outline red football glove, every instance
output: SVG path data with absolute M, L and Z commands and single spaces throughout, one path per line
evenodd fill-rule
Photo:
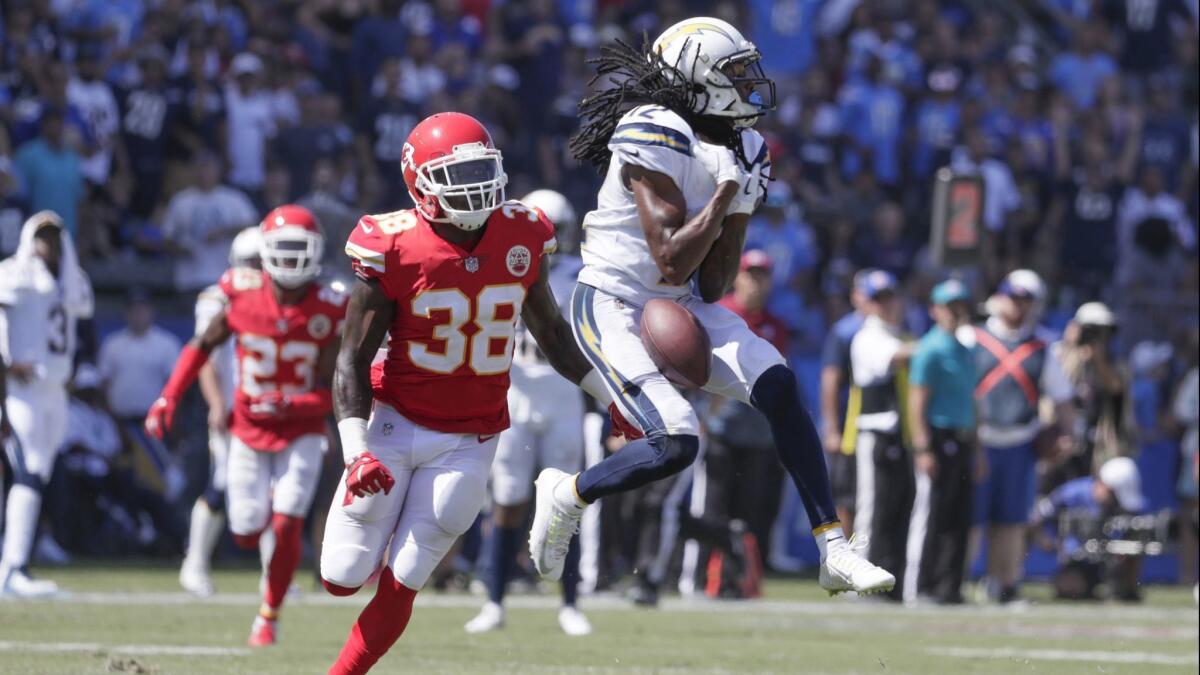
M 162 440 L 173 425 L 178 402 L 175 398 L 159 397 L 151 406 L 145 419 L 144 426 L 146 433 L 155 438 Z
M 622 414 L 615 403 L 610 403 L 608 407 L 612 423 L 611 435 L 624 437 L 628 441 L 632 441 L 644 437 L 642 431 L 628 421 Z
M 356 458 L 347 468 L 345 505 L 350 504 L 354 497 L 365 497 L 373 495 L 381 491 L 387 495 L 394 486 L 395 481 L 389 470 L 375 457 L 369 452 L 364 452 Z

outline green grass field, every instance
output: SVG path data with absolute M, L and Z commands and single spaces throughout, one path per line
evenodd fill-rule
M 581 604 L 597 629 L 591 637 L 567 638 L 556 627 L 553 596 L 512 597 L 506 630 L 481 636 L 467 636 L 460 627 L 475 614 L 481 600 L 467 595 L 422 593 L 407 633 L 374 672 L 388 673 L 1030 673 L 1197 673 L 1198 619 L 1189 590 L 1149 588 L 1144 606 L 1036 602 L 1023 611 L 977 606 L 949 609 L 908 609 L 848 599 L 827 599 L 813 581 L 771 580 L 763 601 L 715 602 L 668 599 L 658 610 L 638 610 L 615 598 L 587 598 Z M 218 596 L 198 601 L 178 591 L 172 567 L 95 565 L 41 571 L 73 594 L 50 602 L 0 601 L 0 673 L 321 673 L 330 665 L 367 594 L 340 600 L 310 589 L 285 607 L 279 646 L 253 652 L 243 646 L 257 603 L 257 574 L 247 569 L 217 573 Z

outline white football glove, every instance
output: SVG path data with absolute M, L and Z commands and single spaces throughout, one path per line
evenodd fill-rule
M 729 147 L 698 141 L 694 146 L 694 153 L 696 157 L 714 179 L 718 186 L 727 181 L 734 181 L 740 184 L 744 184 L 746 173 Z
M 731 203 L 727 214 L 752 214 L 761 204 L 765 197 L 769 176 L 761 164 L 756 164 L 745 174 L 739 191 Z

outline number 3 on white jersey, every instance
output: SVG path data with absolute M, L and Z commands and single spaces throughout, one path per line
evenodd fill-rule
M 510 368 L 513 354 L 516 320 L 519 315 L 526 291 L 520 283 L 484 287 L 475 300 L 474 324 L 480 329 L 470 338 L 461 330 L 472 317 L 472 304 L 469 298 L 458 289 L 436 289 L 419 293 L 412 301 L 413 314 L 422 318 L 430 318 L 433 312 L 445 312 L 449 315 L 446 322 L 433 326 L 433 338 L 444 344 L 440 352 L 421 342 L 409 341 L 408 355 L 411 362 L 420 368 L 442 374 L 452 373 L 466 362 L 469 354 L 469 367 L 478 375 L 493 375 L 505 372 Z M 499 308 L 506 305 L 512 307 L 512 317 L 503 319 L 498 318 Z M 492 345 L 494 340 L 503 340 L 504 347 L 501 353 L 492 355 Z

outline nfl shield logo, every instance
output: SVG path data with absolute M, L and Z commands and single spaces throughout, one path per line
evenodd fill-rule
M 465 259 L 464 266 L 467 272 L 474 273 L 479 270 L 479 258 L 472 256 Z
M 288 329 L 288 323 L 286 319 L 281 318 L 277 320 L 277 331 L 280 333 L 286 333 Z
M 385 436 L 390 436 L 395 428 L 391 422 L 385 422 L 382 426 L 382 434 Z

